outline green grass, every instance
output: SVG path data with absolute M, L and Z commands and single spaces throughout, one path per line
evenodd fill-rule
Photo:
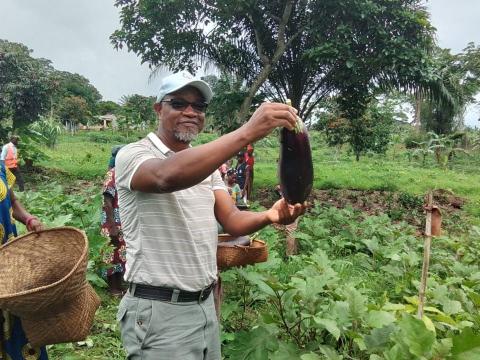
M 112 146 L 135 141 L 145 134 L 131 134 L 128 136 L 107 132 L 81 132 L 75 135 L 62 135 L 59 140 L 57 146 L 53 149 L 43 147 L 42 149 L 49 158 L 39 163 L 42 166 L 52 168 L 66 174 L 74 179 L 92 180 L 104 176 L 111 154 L 111 150 Z

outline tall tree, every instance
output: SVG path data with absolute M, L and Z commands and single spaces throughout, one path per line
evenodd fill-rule
M 96 114 L 96 106 L 102 97 L 96 87 L 92 85 L 88 79 L 81 75 L 64 71 L 55 71 L 54 76 L 56 87 L 53 100 L 59 109 L 61 106 L 64 98 L 72 97 L 80 97 L 84 99 L 91 114 Z
M 99 101 L 97 104 L 96 109 L 96 113 L 99 115 L 113 114 L 117 114 L 121 111 L 121 106 L 115 102 L 113 101 L 107 100 L 109 101 Z
M 157 119 L 153 106 L 155 102 L 155 97 L 148 97 L 137 94 L 126 96 L 122 96 L 121 102 L 122 108 L 120 112 L 125 118 L 125 126 L 138 126 L 142 125 L 147 126 L 155 123 Z
M 463 51 L 457 54 L 451 54 L 450 50 L 437 48 L 434 55 L 436 70 L 442 84 L 453 100 L 452 104 L 430 99 L 420 102 L 420 110 L 422 126 L 427 131 L 432 131 L 438 134 L 446 134 L 463 126 L 463 117 L 467 106 L 477 102 L 475 97 L 480 91 L 480 47 L 470 43 Z
M 88 105 L 87 101 L 83 97 L 77 96 L 68 96 L 62 99 L 61 107 L 58 112 L 59 118 L 65 123 L 66 127 L 71 129 L 73 133 L 80 122 L 81 123 L 87 122 L 91 115 Z
M 38 119 L 39 115 L 47 109 L 52 88 L 52 74 L 54 70 L 49 61 L 45 59 L 36 59 L 31 56 L 32 50 L 28 49 L 25 45 L 0 39 L 0 119 L 11 118 L 12 122 L 14 128 L 22 127 Z
M 244 118 L 256 93 L 262 88 L 271 99 L 282 100 L 290 98 L 302 117 L 307 118 L 318 103 L 327 95 L 340 93 L 352 100 L 351 92 L 362 92 L 355 97 L 361 115 L 371 97 L 372 88 L 392 86 L 400 88 L 413 88 L 420 78 L 434 77 L 426 69 L 427 50 L 431 43 L 432 28 L 421 0 L 295 0 L 270 1 L 220 0 L 197 1 L 117 0 L 115 5 L 121 8 L 121 28 L 111 35 L 112 42 L 118 49 L 125 45 L 153 67 L 163 66 L 172 70 L 187 69 L 194 71 L 205 62 L 212 62 L 221 69 L 245 79 L 249 88 L 238 115 L 240 119 Z M 359 116 L 356 111 L 347 117 Z
M 223 74 L 218 78 L 212 75 L 202 78 L 209 83 L 212 88 L 214 96 L 207 109 L 207 125 L 209 129 L 217 131 L 223 134 L 230 132 L 241 126 L 238 115 L 239 110 L 244 100 L 248 95 L 248 88 L 246 88 L 242 80 L 227 74 Z M 253 98 L 252 105 L 256 107 L 264 100 L 264 93 L 259 93 Z

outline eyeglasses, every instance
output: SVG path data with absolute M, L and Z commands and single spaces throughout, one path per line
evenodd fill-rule
M 202 112 L 202 113 L 206 111 L 208 104 L 204 102 L 189 102 L 185 100 L 181 99 L 166 99 L 168 100 L 163 100 L 160 102 L 165 102 L 169 103 L 172 108 L 179 111 L 183 111 L 187 109 L 189 105 L 190 106 L 191 106 L 194 111 L 198 112 Z

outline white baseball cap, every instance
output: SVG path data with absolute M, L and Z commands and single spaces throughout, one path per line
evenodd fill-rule
M 195 77 L 187 71 L 183 71 L 181 72 L 175 73 L 166 77 L 161 80 L 160 85 L 159 92 L 157 97 L 157 101 L 160 102 L 166 95 L 174 92 L 186 86 L 190 86 L 194 87 L 199 90 L 205 99 L 208 104 L 213 97 L 213 93 L 209 85 L 204 81 L 200 79 Z

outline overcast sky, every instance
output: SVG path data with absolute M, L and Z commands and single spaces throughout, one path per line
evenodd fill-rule
M 105 99 L 117 101 L 124 95 L 133 94 L 154 95 L 156 81 L 149 82 L 150 71 L 147 65 L 141 65 L 139 58 L 125 50 L 115 51 L 109 41 L 110 34 L 119 27 L 119 18 L 117 9 L 113 5 L 114 0 L 0 0 L 0 38 L 15 42 L 20 42 L 34 50 L 33 56 L 46 58 L 52 61 L 54 68 L 84 75 L 98 89 Z M 477 27 L 480 16 L 480 0 L 428 0 L 427 5 L 431 13 L 431 21 L 437 29 L 437 39 L 440 46 L 452 49 L 453 52 L 459 52 L 471 41 L 480 44 L 480 32 Z M 478 125 L 479 108 L 468 111 L 467 124 Z

